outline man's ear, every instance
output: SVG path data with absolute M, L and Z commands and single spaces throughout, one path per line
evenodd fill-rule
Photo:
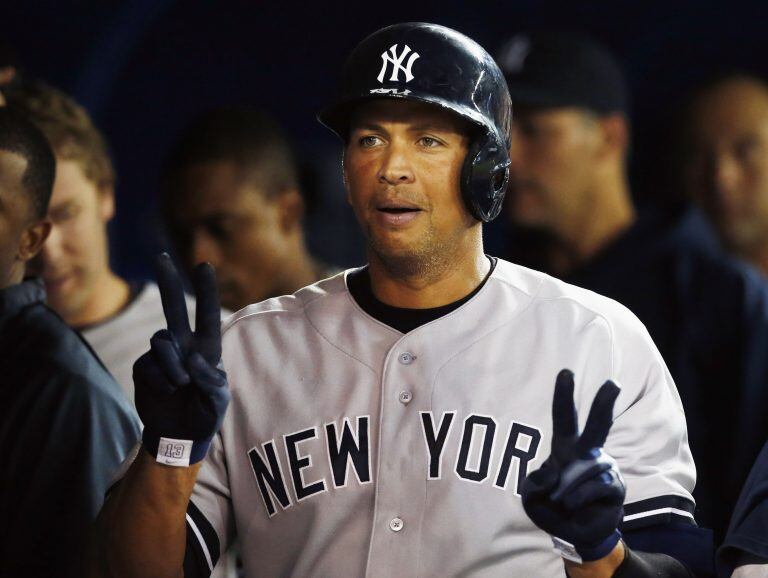
M 305 210 L 305 203 L 303 198 L 297 189 L 288 189 L 280 194 L 276 200 L 278 204 L 280 219 L 280 224 L 283 231 L 287 233 L 301 227 L 302 222 Z
M 115 211 L 115 198 L 113 186 L 99 186 L 97 190 L 99 210 L 102 221 L 106 223 L 110 221 L 114 217 Z
M 629 144 L 629 130 L 628 121 L 625 115 L 618 113 L 611 113 L 601 118 L 599 122 L 602 128 L 603 140 L 602 152 L 604 156 L 618 156 L 622 158 L 626 155 Z
M 22 233 L 17 253 L 18 260 L 26 262 L 32 259 L 41 249 L 45 241 L 51 232 L 52 224 L 50 220 L 46 218 L 27 227 Z

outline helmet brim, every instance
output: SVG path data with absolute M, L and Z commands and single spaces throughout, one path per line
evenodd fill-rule
M 345 142 L 348 137 L 350 121 L 356 107 L 362 104 L 376 100 L 413 101 L 433 105 L 461 117 L 479 128 L 489 131 L 493 130 L 481 113 L 469 107 L 457 104 L 430 94 L 417 91 L 397 92 L 393 91 L 386 93 L 364 93 L 345 97 L 320 111 L 317 116 L 318 121 L 336 134 Z

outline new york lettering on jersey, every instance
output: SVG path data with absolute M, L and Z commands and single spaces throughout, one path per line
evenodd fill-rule
M 523 478 L 546 458 L 551 441 L 551 404 L 556 373 L 566 366 L 577 375 L 575 397 L 579 417 L 584 420 L 599 385 L 610 378 L 622 386 L 605 450 L 617 460 L 627 483 L 627 523 L 636 526 L 674 517 L 692 522 L 694 470 L 686 442 L 684 418 L 673 382 L 644 328 L 626 309 L 609 300 L 501 260 L 484 287 L 457 310 L 403 335 L 367 315 L 349 294 L 343 274 L 287 296 L 247 308 L 229 320 L 224 330 L 223 357 L 233 393 L 228 415 L 201 470 L 188 515 L 202 558 L 212 562 L 238 535 L 247 573 L 298 576 L 484 575 L 564 575 L 562 560 L 552 551 L 550 538 L 526 517 L 517 491 Z
M 331 422 L 322 427 L 314 426 L 282 436 L 282 443 L 273 439 L 249 450 L 248 455 L 269 518 L 277 513 L 276 503 L 285 510 L 293 503 L 291 495 L 299 502 L 330 489 L 346 488 L 348 480 L 362 484 L 371 483 L 369 415 L 355 418 L 344 418 L 341 426 Z M 511 470 L 515 469 L 514 483 L 511 490 L 519 497 L 518 488 L 529 471 L 528 464 L 536 457 L 541 437 L 541 430 L 512 421 L 504 438 L 497 437 L 499 421 L 492 417 L 470 414 L 464 419 L 461 433 L 452 440 L 451 448 L 447 450 L 447 445 L 457 412 L 450 411 L 435 419 L 431 412 L 420 412 L 425 444 L 423 460 L 426 480 L 438 480 L 442 478 L 444 457 L 448 462 L 448 467 L 460 480 L 477 483 L 492 479 L 495 487 L 507 490 Z M 329 464 L 325 474 L 314 481 L 307 481 L 307 476 L 315 464 Z M 497 463 L 491 464 L 494 446 L 503 442 L 503 450 Z M 281 464 L 287 464 L 287 472 L 282 471 Z

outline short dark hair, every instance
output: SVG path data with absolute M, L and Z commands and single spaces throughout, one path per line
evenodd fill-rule
M 299 189 L 299 176 L 293 152 L 283 131 L 274 120 L 259 110 L 245 107 L 223 107 L 211 110 L 198 117 L 186 128 L 168 157 L 163 170 L 163 188 L 167 191 L 177 173 L 184 169 L 196 164 L 221 161 L 232 161 L 244 169 L 258 174 L 260 187 L 269 198 L 290 189 Z
M 729 69 L 719 69 L 712 72 L 700 79 L 696 83 L 691 86 L 686 95 L 685 106 L 690 107 L 695 104 L 698 99 L 710 92 L 717 89 L 726 84 L 733 82 L 744 81 L 756 84 L 761 86 L 768 90 L 768 78 L 764 75 L 755 72 L 745 68 L 731 68 Z
M 9 152 L 19 155 L 28 162 L 22 180 L 22 186 L 29 199 L 35 218 L 44 218 L 47 212 L 55 178 L 55 157 L 48 141 L 42 132 L 29 120 L 19 113 L 7 107 L 0 107 L 0 150 Z
M 673 165 L 668 168 L 669 172 L 679 179 L 680 173 L 675 167 L 680 163 L 685 162 L 691 151 L 690 146 L 690 141 L 696 121 L 697 107 L 701 100 L 729 83 L 742 81 L 753 83 L 768 92 L 768 79 L 764 76 L 748 69 L 736 68 L 728 68 L 711 71 L 696 82 L 670 107 L 669 118 L 672 119 L 669 124 L 672 137 L 669 158 Z M 677 186 L 681 188 L 681 184 L 677 182 Z

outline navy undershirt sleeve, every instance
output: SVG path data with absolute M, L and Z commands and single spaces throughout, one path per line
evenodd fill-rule
M 766 444 L 759 455 L 745 484 L 733 514 L 728 532 L 724 542 L 717 553 L 717 559 L 718 569 L 721 574 L 729 576 L 735 567 L 743 563 L 741 559 L 745 554 L 768 560 L 768 444 Z
M 682 576 L 693 575 L 704 578 L 714 576 L 714 551 L 712 531 L 690 523 L 670 522 L 622 532 L 624 541 L 643 562 L 645 566 L 654 567 L 659 564 L 659 569 L 675 567 L 668 560 L 678 561 L 678 565 L 684 565 L 692 574 L 658 574 L 662 576 Z

